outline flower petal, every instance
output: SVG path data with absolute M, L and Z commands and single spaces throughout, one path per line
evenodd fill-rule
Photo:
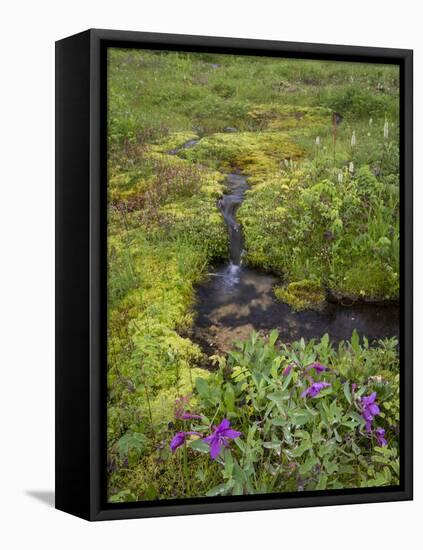
M 242 435 L 241 432 L 232 429 L 223 430 L 225 431 L 221 433 L 222 438 L 223 437 L 230 438 L 230 439 L 234 439 L 241 436 Z
M 230 421 L 226 418 L 222 420 L 220 424 L 217 428 L 217 429 L 215 430 L 220 432 L 229 428 L 230 426 Z
M 219 438 L 215 437 L 210 446 L 210 455 L 213 460 L 215 460 L 220 453 L 222 448 Z
M 370 404 L 368 407 L 368 411 L 374 416 L 378 415 L 380 412 L 380 410 L 377 404 Z
M 186 435 L 184 432 L 177 432 L 175 436 L 172 439 L 170 443 L 170 449 L 174 452 L 175 452 L 177 448 L 184 444 Z
M 374 402 L 376 400 L 377 394 L 378 393 L 374 392 L 368 397 L 368 403 L 370 404 Z

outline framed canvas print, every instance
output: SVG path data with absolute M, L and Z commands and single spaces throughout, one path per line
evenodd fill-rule
M 412 499 L 412 51 L 406 50 L 96 30 L 91 30 L 56 42 L 56 508 L 92 520 L 403 500 Z

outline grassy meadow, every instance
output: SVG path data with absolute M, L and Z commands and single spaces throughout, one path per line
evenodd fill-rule
M 334 347 L 327 335 L 319 341 L 282 342 L 275 330 L 264 336 L 252 332 L 247 340 L 234 343 L 232 351 L 208 357 L 191 335 L 195 320 L 196 286 L 204 280 L 211 266 L 228 261 L 228 232 L 216 203 L 225 191 L 225 174 L 236 171 L 248 176 L 249 188 L 237 215 L 244 237 L 244 264 L 277 275 L 274 298 L 301 312 L 330 296 L 331 300 L 370 303 L 397 302 L 399 295 L 399 70 L 397 66 L 109 48 L 108 69 L 108 493 L 111 502 L 397 485 L 399 477 L 399 364 L 396 339 L 386 339 L 371 344 L 363 333 Z M 191 140 L 199 140 L 193 147 L 182 147 Z

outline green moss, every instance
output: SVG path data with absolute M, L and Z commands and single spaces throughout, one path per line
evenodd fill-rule
M 157 143 L 151 146 L 152 150 L 155 151 L 165 153 L 177 149 L 182 146 L 186 143 L 191 140 L 200 139 L 196 133 L 188 131 L 182 131 L 180 132 L 173 132 L 158 140 Z
M 291 306 L 294 310 L 298 311 L 306 309 L 314 309 L 322 306 L 325 301 L 325 294 L 324 290 L 316 281 L 304 280 L 303 281 L 293 282 L 284 287 L 275 287 L 274 292 L 277 299 L 286 303 Z
M 399 276 L 398 272 L 394 270 L 392 266 L 378 258 L 368 259 L 365 261 L 358 261 L 357 265 L 353 266 L 346 272 L 345 276 L 336 289 L 341 295 L 350 296 L 354 298 L 386 300 L 396 299 L 399 294 Z
M 189 338 L 194 318 L 195 285 L 202 280 L 210 262 L 228 257 L 228 234 L 215 200 L 224 192 L 224 174 L 237 169 L 249 176 L 250 188 L 237 216 L 243 228 L 247 263 L 281 274 L 287 286 L 275 288 L 275 295 L 297 310 L 322 306 L 325 291 L 315 281 L 339 293 L 366 297 L 395 298 L 399 291 L 398 151 L 396 126 L 389 126 L 390 140 L 382 140 L 385 115 L 396 125 L 398 118 L 398 68 L 387 66 L 195 53 L 111 49 L 109 66 L 108 191 L 110 205 L 108 229 L 108 444 L 109 458 L 115 468 L 110 476 L 110 491 L 117 501 L 179 497 L 184 494 L 203 495 L 218 482 L 218 464 L 189 451 L 190 470 L 200 472 L 189 488 L 182 482 L 181 453 L 173 455 L 167 445 L 175 431 L 187 427 L 174 421 L 174 399 L 193 392 L 192 406 L 196 404 L 192 381 L 209 375 L 201 369 L 204 358 L 199 347 Z M 119 441 L 127 434 L 142 434 L 149 444 L 129 452 L 129 464 L 118 454 Z M 334 109 L 343 115 L 334 148 L 332 117 Z M 203 135 L 196 146 L 168 153 Z M 351 149 L 351 134 L 356 131 L 357 145 Z M 348 172 L 349 161 L 354 161 L 353 175 Z M 368 361 L 379 370 L 380 360 Z M 345 358 L 345 368 L 352 366 L 349 358 Z M 336 362 L 341 372 L 342 357 Z M 382 176 L 374 176 L 376 167 Z
M 304 151 L 291 140 L 287 133 L 270 131 L 261 133 L 251 132 L 217 133 L 202 139 L 195 147 L 181 152 L 182 156 L 191 161 L 205 163 L 226 172 L 234 169 L 238 169 L 256 180 L 261 180 L 270 174 L 279 170 L 284 159 L 298 159 L 302 157 Z
M 267 104 L 256 105 L 249 111 L 248 115 L 251 119 L 256 127 L 261 130 L 267 129 L 281 131 L 294 130 L 315 129 L 330 124 L 331 122 L 332 111 L 327 108 L 273 103 Z

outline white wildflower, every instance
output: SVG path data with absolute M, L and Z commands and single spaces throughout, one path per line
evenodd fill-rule
M 356 146 L 356 138 L 355 131 L 353 131 L 352 134 L 351 141 L 351 145 L 352 147 Z
M 371 117 L 369 120 L 369 126 L 372 126 L 373 122 L 373 120 Z
M 315 140 L 315 142 L 316 146 L 320 146 L 320 138 L 318 135 Z
M 384 138 L 387 139 L 388 139 L 389 135 L 389 124 L 386 118 L 385 120 L 383 134 L 384 132 Z
M 353 174 L 354 172 L 354 164 L 352 161 L 350 162 L 349 163 L 348 169 L 350 174 Z
M 341 183 L 343 182 L 343 175 L 342 171 L 339 171 L 338 176 L 338 183 L 342 184 Z

